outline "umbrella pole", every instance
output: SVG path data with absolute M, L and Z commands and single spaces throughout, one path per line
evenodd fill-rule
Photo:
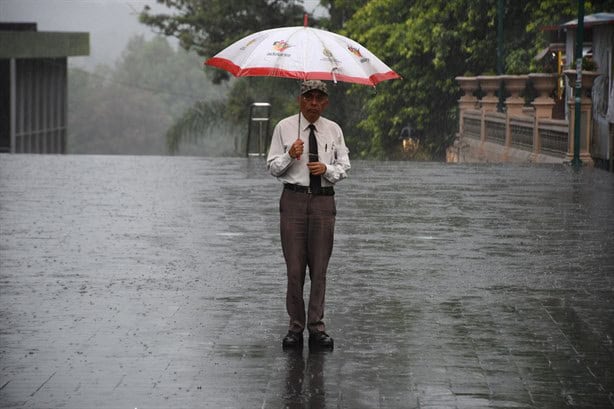
M 300 80 L 299 82 L 299 105 L 298 124 L 298 132 L 297 139 L 300 139 L 300 135 L 301 127 L 300 125 L 301 121 L 300 102 Z M 303 24 L 304 22 L 304 27 L 308 27 L 308 13 L 304 13 L 304 19 Z M 300 161 L 300 156 L 296 159 L 299 159 Z
M 298 139 L 300 139 L 301 129 L 301 116 L 300 107 L 299 105 L 298 121 L 297 138 Z M 300 160 L 300 156 L 299 157 L 298 155 L 297 160 Z M 300 96 L 299 97 L 300 99 Z M 300 102 L 299 103 L 300 105 Z
M 301 83 L 299 80 L 299 99 L 298 101 L 299 105 L 298 120 L 297 139 L 300 139 L 301 131 L 301 115 L 302 117 L 300 110 L 300 97 L 301 99 L 300 90 Z M 307 19 L 307 14 L 305 14 L 305 23 Z M 298 155 L 297 160 L 300 160 L 300 156 L 299 157 Z

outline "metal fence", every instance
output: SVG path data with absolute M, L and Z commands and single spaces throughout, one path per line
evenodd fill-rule
M 505 144 L 506 134 L 506 128 L 505 123 L 506 119 L 505 114 L 495 113 L 488 113 L 485 117 L 485 124 L 486 140 L 497 143 L 503 145 Z
M 481 139 L 481 115 L 479 111 L 466 111 L 463 119 L 464 121 L 464 136 L 476 139 Z
M 539 132 L 539 136 L 541 143 L 541 150 L 551 154 L 564 157 L 568 149 L 569 139 L 567 122 L 564 122 L 555 120 L 549 121 L 545 120 L 540 123 Z
M 514 147 L 526 150 L 533 150 L 533 136 L 534 122 L 533 118 L 523 119 L 516 117 L 510 120 L 511 145 Z
M 558 157 L 564 157 L 568 151 L 568 124 L 566 120 L 544 119 L 536 120 L 533 116 L 527 115 L 512 116 L 508 118 L 505 113 L 489 112 L 482 115 L 481 111 L 472 109 L 463 112 L 463 137 L 486 141 L 503 146 L 509 141 L 510 146 L 521 150 L 547 154 Z M 534 143 L 534 129 L 537 123 L 537 147 Z M 509 126 L 506 125 L 509 120 Z

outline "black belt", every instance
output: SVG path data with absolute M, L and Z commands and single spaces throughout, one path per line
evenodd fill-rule
M 335 194 L 333 187 L 329 186 L 325 187 L 320 187 L 319 190 L 312 190 L 309 186 L 305 186 L 294 184 L 284 184 L 284 189 L 291 190 L 291 191 L 304 193 L 316 195 L 331 196 Z

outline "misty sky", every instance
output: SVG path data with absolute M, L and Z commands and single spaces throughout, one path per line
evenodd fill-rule
M 122 52 L 130 38 L 136 34 L 143 34 L 148 38 L 154 35 L 150 28 L 138 23 L 138 13 L 147 3 L 157 10 L 162 8 L 152 0 L 0 0 L 0 21 L 7 22 L 37 22 L 39 31 L 59 31 L 90 32 L 90 57 L 69 57 L 69 64 L 88 68 L 92 68 L 101 63 L 112 65 Z
M 146 4 L 160 12 L 166 10 L 163 6 L 158 5 L 155 0 L 0 0 L 0 22 L 37 22 L 39 31 L 67 31 L 90 32 L 90 57 L 69 57 L 69 65 L 91 69 L 101 63 L 112 65 L 124 49 L 129 39 L 136 34 L 142 34 L 149 38 L 154 35 L 152 29 L 138 22 L 138 14 Z M 310 12 L 316 10 L 319 0 L 304 0 L 305 8 Z

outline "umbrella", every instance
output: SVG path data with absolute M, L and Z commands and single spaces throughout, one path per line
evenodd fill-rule
M 347 82 L 374 86 L 382 81 L 401 77 L 372 53 L 357 42 L 338 34 L 305 26 L 275 28 L 254 33 L 232 44 L 205 62 L 205 64 L 226 70 L 237 77 L 248 76 L 268 76 L 307 80 L 311 79 Z

